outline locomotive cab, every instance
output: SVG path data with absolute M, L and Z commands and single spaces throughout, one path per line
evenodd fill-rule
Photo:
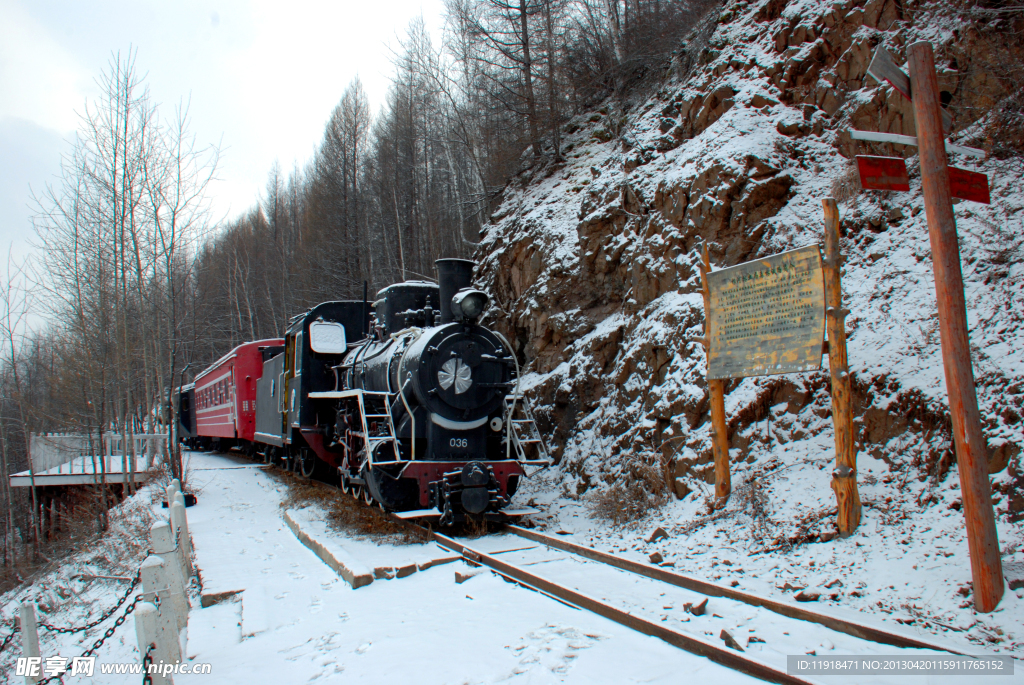
M 368 307 L 364 301 L 337 301 L 323 303 L 292 319 L 284 337 L 284 345 L 265 350 L 263 375 L 257 386 L 257 416 L 256 441 L 278 450 L 263 449 L 265 455 L 293 455 L 300 461 L 304 474 L 311 475 L 318 459 L 336 467 L 341 460 L 327 448 L 323 424 L 331 419 L 318 403 L 310 399 L 310 394 L 334 390 L 336 383 L 334 368 L 351 345 L 365 336 L 368 329 Z

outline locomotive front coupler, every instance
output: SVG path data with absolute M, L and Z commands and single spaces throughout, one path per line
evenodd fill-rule
M 463 519 L 465 514 L 480 515 L 491 509 L 499 509 L 508 503 L 500 494 L 499 485 L 490 466 L 478 461 L 466 463 L 461 469 L 445 473 L 439 481 L 428 484 L 430 505 L 442 512 L 442 526 Z

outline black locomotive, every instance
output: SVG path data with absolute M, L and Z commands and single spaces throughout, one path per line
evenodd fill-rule
M 489 296 L 471 286 L 473 261 L 454 259 L 437 260 L 438 284 L 417 281 L 394 284 L 381 291 L 373 304 L 363 301 L 326 302 L 291 320 L 282 344 L 257 346 L 263 356 L 262 373 L 255 383 L 255 428 L 250 446 L 242 438 L 235 441 L 240 447 L 262 454 L 268 463 L 277 460 L 310 477 L 317 471 L 340 480 L 342 490 L 404 517 L 438 516 L 445 525 L 467 517 L 501 518 L 524 513 L 507 507 L 529 465 L 547 465 L 547 452 L 524 399 L 518 396 L 518 367 L 512 349 L 500 334 L 479 324 Z

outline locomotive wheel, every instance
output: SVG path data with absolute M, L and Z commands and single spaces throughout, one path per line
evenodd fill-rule
M 340 474 L 341 483 L 340 488 L 344 495 L 349 495 L 352 491 L 352 487 L 349 482 L 347 476 L 344 474 Z
M 311 478 L 316 468 L 316 462 L 317 458 L 315 454 L 312 450 L 303 448 L 300 452 L 296 459 L 297 463 L 297 469 L 304 478 Z
M 368 506 L 373 506 L 375 501 L 370 491 L 369 486 L 368 488 L 365 484 L 362 488 L 362 502 Z
M 353 498 L 357 501 L 361 500 L 362 494 L 362 486 L 356 484 L 352 484 L 350 488 L 350 492 Z

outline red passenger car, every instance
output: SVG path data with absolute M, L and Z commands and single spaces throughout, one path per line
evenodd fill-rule
M 250 445 L 254 439 L 256 408 L 256 383 L 262 374 L 264 357 L 283 350 L 284 340 L 278 338 L 242 343 L 197 376 L 194 382 L 196 435 L 202 442 L 216 440 L 221 447 L 230 447 L 240 440 Z

